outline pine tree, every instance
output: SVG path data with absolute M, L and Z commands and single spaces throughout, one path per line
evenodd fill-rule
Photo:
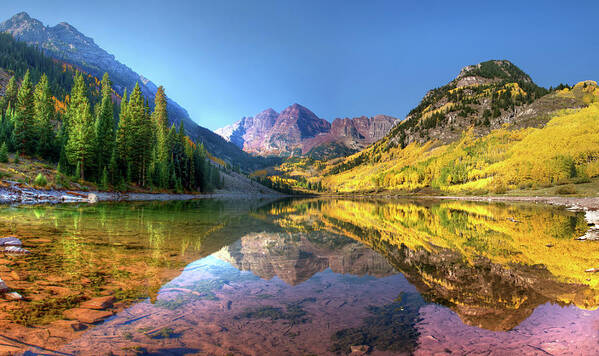
M 110 182 L 113 186 L 117 184 L 122 177 L 118 168 L 118 166 L 116 148 L 113 147 L 113 148 L 109 164 L 109 178 Z
M 100 183 L 101 187 L 105 190 L 108 189 L 109 183 L 108 171 L 106 167 L 105 166 L 102 173 L 102 177 Z
M 1 112 L 4 113 L 9 106 L 15 108 L 17 101 L 18 87 L 16 81 L 15 76 L 12 76 L 9 81 L 5 89 L 4 96 L 0 102 L 1 106 Z
M 34 99 L 33 86 L 30 79 L 29 69 L 25 75 L 18 92 L 15 114 L 15 127 L 14 136 L 16 147 L 18 150 L 26 152 L 28 154 L 32 154 L 35 152 L 34 131 L 34 116 L 35 112 L 34 107 Z
M 55 112 L 52 97 L 50 90 L 47 76 L 43 74 L 34 91 L 36 136 L 37 142 L 37 151 L 41 157 L 48 159 L 54 157 L 54 152 L 55 136 L 53 124 L 54 116 Z
M 168 155 L 168 148 L 166 145 L 166 138 L 168 131 L 168 122 L 167 101 L 164 89 L 161 85 L 157 91 L 155 97 L 155 106 L 154 111 L 152 114 L 152 120 L 156 129 L 156 135 L 158 159 L 162 162 L 166 162 Z
M 119 116 L 118 128 L 117 128 L 115 145 L 116 151 L 116 156 L 118 160 L 117 165 L 118 163 L 119 176 L 123 176 L 129 164 L 129 148 L 130 128 L 129 117 L 127 111 L 128 100 L 127 97 L 127 89 L 125 89 L 122 97 Z
M 110 163 L 114 142 L 114 118 L 112 96 L 111 83 L 108 74 L 105 72 L 101 84 L 102 97 L 97 116 L 95 126 L 95 132 L 97 148 L 97 166 L 101 168 L 105 167 Z
M 85 172 L 87 168 L 93 167 L 94 149 L 94 129 L 89 100 L 87 97 L 87 87 L 85 82 L 81 73 L 78 73 L 75 78 L 73 88 L 71 94 L 71 100 L 67 109 L 68 117 L 68 139 L 65 147 L 66 155 L 71 165 L 76 165 L 79 172 L 78 178 L 85 179 Z
M 150 163 L 152 144 L 152 126 L 147 106 L 141 93 L 141 89 L 137 83 L 128 102 L 127 111 L 130 122 L 129 138 L 131 154 L 131 164 L 132 170 L 131 172 L 133 180 L 142 186 L 146 186 L 147 170 L 149 169 Z
M 1 147 L 0 148 L 0 162 L 4 163 L 8 163 L 9 160 L 8 155 L 8 148 L 6 142 L 3 142 Z

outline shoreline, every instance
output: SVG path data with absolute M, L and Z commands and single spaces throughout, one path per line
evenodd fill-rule
M 377 194 L 365 194 L 347 195 L 343 194 L 301 195 L 287 195 L 273 191 L 268 193 L 254 191 L 249 192 L 222 190 L 211 193 L 160 193 L 138 192 L 118 192 L 96 191 L 40 189 L 12 184 L 8 187 L 0 187 L 0 205 L 21 204 L 27 205 L 44 204 L 78 203 L 151 201 L 189 200 L 202 199 L 249 199 L 272 198 L 341 198 L 352 199 L 359 198 L 382 199 L 446 200 L 485 202 L 519 202 L 540 203 L 557 206 L 563 206 L 570 210 L 583 211 L 592 211 L 599 210 L 599 197 L 574 197 L 552 196 L 481 196 L 407 195 Z
M 154 193 L 132 192 L 83 191 L 79 190 L 50 190 L 38 189 L 31 187 L 22 187 L 12 186 L 0 188 L 0 205 L 26 205 L 76 203 L 117 202 L 154 201 L 175 201 L 205 199 L 251 199 L 274 198 L 283 198 L 287 196 L 281 194 L 269 194 L 252 192 L 219 191 L 212 193 Z

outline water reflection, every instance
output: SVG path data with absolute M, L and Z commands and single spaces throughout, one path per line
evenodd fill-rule
M 553 207 L 522 204 L 494 204 L 444 201 L 360 200 L 315 199 L 275 202 L 212 202 L 111 205 L 81 208 L 66 207 L 10 209 L 0 212 L 3 233 L 21 236 L 34 254 L 10 260 L 7 268 L 32 277 L 7 282 L 29 299 L 18 304 L 1 303 L 9 336 L 33 341 L 29 325 L 50 330 L 50 336 L 63 326 L 62 311 L 96 295 L 116 295 L 120 301 L 112 309 L 116 316 L 89 330 L 77 330 L 41 339 L 37 345 L 53 345 L 68 353 L 87 353 L 98 348 L 120 354 L 132 352 L 239 354 L 329 354 L 369 352 L 376 354 L 431 354 L 437 352 L 477 353 L 486 352 L 528 354 L 573 352 L 586 355 L 596 350 L 599 332 L 599 275 L 584 271 L 599 264 L 599 241 L 575 241 L 588 229 L 583 215 Z M 44 313 L 33 307 L 35 300 L 47 300 L 51 295 L 60 302 Z M 138 298 L 149 298 L 125 307 Z

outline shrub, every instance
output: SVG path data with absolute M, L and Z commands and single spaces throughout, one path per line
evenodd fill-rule
M 568 185 L 564 186 L 559 187 L 555 190 L 557 194 L 562 195 L 567 195 L 574 194 L 578 193 L 578 192 L 575 187 Z
M 47 184 L 47 180 L 45 176 L 43 174 L 39 173 L 36 177 L 34 181 L 34 184 L 41 187 L 45 187 Z

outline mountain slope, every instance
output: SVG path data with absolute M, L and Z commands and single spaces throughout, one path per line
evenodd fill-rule
M 431 90 L 404 120 L 394 126 L 385 137 L 361 151 L 345 158 L 334 159 L 325 162 L 304 160 L 285 164 L 276 170 L 276 177 L 269 177 L 298 189 L 348 193 L 359 193 L 390 191 L 409 193 L 421 192 L 428 194 L 474 194 L 503 193 L 509 190 L 532 190 L 566 184 L 573 185 L 562 189 L 555 188 L 555 194 L 576 193 L 578 183 L 583 191 L 599 182 L 599 89 L 594 81 L 581 82 L 573 87 L 561 85 L 550 91 L 536 85 L 528 75 L 507 60 L 494 60 L 464 68 L 456 78 L 443 87 Z
M 270 155 L 291 156 L 306 155 L 318 159 L 325 159 L 346 156 L 362 149 L 386 135 L 396 122 L 395 118 L 383 115 L 379 115 L 370 118 L 366 117 L 335 119 L 332 124 L 320 118 L 308 109 L 298 104 L 294 104 L 279 113 L 270 108 L 252 117 L 245 117 L 233 124 L 215 131 L 224 138 L 251 154 L 266 156 Z
M 599 88 L 595 82 L 587 81 L 570 88 L 555 91 L 523 106 L 520 115 L 497 117 L 497 121 L 509 118 L 508 122 L 485 133 L 477 130 L 476 124 L 458 133 L 460 138 L 448 143 L 433 139 L 421 142 L 416 140 L 404 147 L 393 140 L 409 137 L 391 134 L 368 149 L 324 169 L 321 173 L 326 176 L 320 183 L 330 190 L 344 192 L 369 191 L 394 191 L 413 192 L 429 189 L 452 194 L 461 193 L 479 194 L 504 193 L 508 190 L 531 189 L 567 184 L 590 183 L 599 176 Z M 577 193 L 577 188 L 572 186 L 566 190 L 556 189 L 554 194 Z
M 26 12 L 21 12 L 0 24 L 0 32 L 6 32 L 12 35 L 17 40 L 43 49 L 45 54 L 58 60 L 71 64 L 100 79 L 105 71 L 109 73 L 116 91 L 121 95 L 126 87 L 130 92 L 137 82 L 140 86 L 143 95 L 152 102 L 158 87 L 153 82 L 116 60 L 114 56 L 98 46 L 93 40 L 81 33 L 70 24 L 63 22 L 52 27 L 46 26 L 40 21 L 30 17 Z M 177 126 L 182 121 L 189 136 L 196 141 L 201 141 L 212 154 L 232 164 L 237 164 L 246 170 L 252 170 L 264 166 L 263 162 L 239 150 L 236 146 L 224 140 L 219 136 L 195 123 L 189 116 L 188 112 L 173 100 L 168 98 L 169 121 Z

